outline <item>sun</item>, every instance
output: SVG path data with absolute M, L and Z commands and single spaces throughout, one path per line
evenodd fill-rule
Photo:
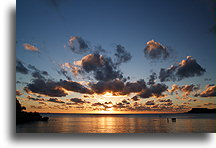
M 127 95 L 119 95 L 121 94 L 118 95 L 111 92 L 107 92 L 102 95 L 103 97 L 112 98 L 125 97 L 127 97 Z
M 111 107 L 105 110 L 98 111 L 98 113 L 107 114 L 115 113 L 115 111 L 113 111 L 113 107 Z
M 108 92 L 107 92 L 101 96 L 106 97 L 112 97 L 114 95 L 112 93 Z

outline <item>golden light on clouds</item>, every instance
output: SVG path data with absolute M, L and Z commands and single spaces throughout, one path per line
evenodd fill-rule
M 27 50 L 34 51 L 38 51 L 38 48 L 32 45 L 25 43 L 24 42 L 23 47 Z

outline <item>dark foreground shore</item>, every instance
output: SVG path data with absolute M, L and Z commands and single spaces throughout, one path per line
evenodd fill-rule
M 21 105 L 17 99 L 16 100 L 16 124 L 18 124 L 34 121 L 48 121 L 49 118 L 47 117 L 42 117 L 39 113 L 35 112 L 28 112 L 22 111 L 26 109 L 25 107 L 21 106 Z

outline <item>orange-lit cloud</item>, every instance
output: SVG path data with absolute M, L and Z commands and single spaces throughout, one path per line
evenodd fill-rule
M 23 44 L 23 46 L 26 50 L 35 51 L 39 51 L 39 49 L 35 46 L 31 45 L 27 43 Z
M 148 41 L 146 44 L 146 48 L 145 46 L 144 52 L 145 56 L 153 60 L 163 59 L 167 59 L 169 56 L 170 55 L 168 50 L 167 47 L 166 47 L 162 45 L 158 42 L 153 41 L 155 40 L 150 40 L 152 41 Z
M 202 97 L 215 97 L 216 95 L 216 86 L 209 86 L 206 88 L 207 89 L 200 93 L 201 98 Z

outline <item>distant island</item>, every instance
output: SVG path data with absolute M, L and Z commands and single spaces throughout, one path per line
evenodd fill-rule
M 192 108 L 191 110 L 186 113 L 216 113 L 216 109 L 212 109 L 202 108 Z
M 26 110 L 26 108 L 20 104 L 20 103 L 16 98 L 16 124 L 24 123 L 34 121 L 48 121 L 49 118 L 47 117 L 42 117 L 39 113 L 35 112 L 26 112 L 22 110 Z

